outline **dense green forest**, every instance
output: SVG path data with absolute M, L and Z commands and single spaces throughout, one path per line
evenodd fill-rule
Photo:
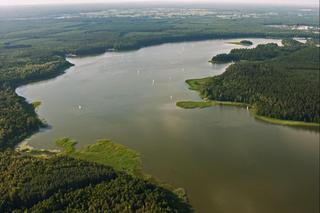
M 2 88 L 4 89 L 0 89 L 0 146 L 0 150 L 7 147 L 13 147 L 17 143 L 21 141 L 31 133 L 37 131 L 42 124 L 40 120 L 37 117 L 32 105 L 26 103 L 24 99 L 20 97 L 11 89 L 7 88 Z
M 264 45 L 258 45 L 256 48 L 252 49 L 235 49 L 231 50 L 231 52 L 227 54 L 220 54 L 213 57 L 211 61 L 213 63 L 223 63 L 234 62 L 242 60 L 251 61 L 261 61 L 291 54 L 293 52 L 300 49 L 304 46 L 303 44 L 295 40 L 291 39 L 286 39 L 282 41 L 283 47 L 279 48 L 277 44 L 273 43 L 271 43 Z
M 236 49 L 231 51 L 230 54 L 224 54 L 213 57 L 212 61 L 216 63 L 235 61 L 237 62 L 228 67 L 226 71 L 221 75 L 199 81 L 192 81 L 196 90 L 200 90 L 202 96 L 212 100 L 225 101 L 242 102 L 252 105 L 258 115 L 279 119 L 308 122 L 319 123 L 320 119 L 319 68 L 320 64 L 319 49 L 312 41 L 305 44 L 292 40 L 283 40 L 283 47 L 275 44 L 260 45 L 253 49 Z
M 25 211 L 40 212 L 57 211 L 80 212 L 98 212 L 103 209 L 111 212 L 192 212 L 187 202 L 172 192 L 144 180 L 116 171 L 111 167 L 66 157 L 53 157 L 45 160 L 33 157 L 24 156 L 16 152 L 8 151 L 0 152 L 0 212 L 21 212 Z

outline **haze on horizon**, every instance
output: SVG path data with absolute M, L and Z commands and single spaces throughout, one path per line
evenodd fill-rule
M 18 5 L 51 4 L 69 4 L 92 3 L 132 3 L 136 2 L 157 3 L 182 3 L 186 2 L 191 3 L 226 3 L 249 4 L 267 4 L 282 5 L 280 4 L 289 5 L 308 5 L 319 6 L 318 0 L 303 0 L 305 1 L 297 0 L 269 0 L 261 1 L 257 2 L 256 0 L 173 0 L 175 1 L 169 0 L 0 0 L 0 5 Z

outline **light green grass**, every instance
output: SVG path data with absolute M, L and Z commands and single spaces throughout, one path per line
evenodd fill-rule
M 298 121 L 286 120 L 277 119 L 264 116 L 257 115 L 255 111 L 253 109 L 251 112 L 254 117 L 258 120 L 269 123 L 279 125 L 288 126 L 292 126 L 309 127 L 320 127 L 320 124 L 318 123 L 314 123 Z
M 215 101 L 180 101 L 176 103 L 176 107 L 177 106 L 184 109 L 188 109 L 203 108 L 220 105 L 223 106 L 230 106 L 245 107 L 249 107 L 249 105 L 243 103 L 235 102 L 216 101 Z
M 110 166 L 111 166 L 117 170 L 121 171 L 125 171 L 130 174 L 137 175 L 141 174 L 142 166 L 140 157 L 138 153 L 120 144 L 113 143 L 112 141 L 106 140 L 100 140 L 96 143 L 88 146 L 82 149 L 74 151 L 71 155 L 73 157 Z
M 75 149 L 74 147 L 77 142 L 68 138 L 57 139 L 56 143 L 58 146 L 64 149 L 64 152 L 62 153 L 75 158 L 106 165 L 110 166 L 114 168 L 119 171 L 124 171 L 130 174 L 138 176 L 142 176 L 142 165 L 140 157 L 138 153 L 132 150 L 125 146 L 113 142 L 108 140 L 100 140 L 93 144 L 81 149 Z
M 177 106 L 184 109 L 191 109 L 200 108 L 200 109 L 219 105 L 224 106 L 233 106 L 246 108 L 250 108 L 250 111 L 252 115 L 253 116 L 258 120 L 265 122 L 267 122 L 273 124 L 287 126 L 291 126 L 312 127 L 320 127 L 320 123 L 313 123 L 298 121 L 285 120 L 277 119 L 269 117 L 257 115 L 254 108 L 251 106 L 247 104 L 238 102 L 234 102 L 216 101 L 180 101 L 176 103 L 176 107 Z
M 192 90 L 199 91 L 206 85 L 211 82 L 212 78 L 213 77 L 206 77 L 208 78 L 196 79 L 192 79 L 186 80 L 186 82 L 189 86 L 189 89 Z
M 202 108 L 211 107 L 212 105 L 212 103 L 211 102 L 199 101 L 200 102 L 192 101 L 180 101 L 176 103 L 176 107 L 177 106 L 184 109 L 189 109 Z
M 31 103 L 34 109 L 36 109 L 40 107 L 41 105 L 41 101 L 35 101 Z
M 73 153 L 75 150 L 74 146 L 78 143 L 74 140 L 67 138 L 61 138 L 55 141 L 55 142 L 57 146 L 64 149 L 65 153 Z

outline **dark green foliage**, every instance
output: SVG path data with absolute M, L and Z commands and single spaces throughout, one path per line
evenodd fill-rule
M 40 58 L 31 63 L 31 58 L 35 57 L 30 54 L 30 62 L 18 62 L 26 59 L 18 57 L 18 61 L 15 57 L 9 55 L 5 55 L 1 57 L 6 63 L 0 63 L 0 149 L 7 147 L 12 147 L 17 143 L 24 139 L 39 129 L 43 125 L 37 116 L 32 105 L 27 103 L 24 99 L 15 94 L 14 88 L 25 83 L 51 78 L 56 76 L 64 72 L 64 70 L 72 65 L 63 58 L 59 56 L 54 56 L 47 60 L 53 60 L 49 62 Z
M 243 40 L 239 42 L 241 43 L 240 44 L 247 46 L 250 46 L 254 44 L 250 41 L 248 40 Z
M 228 54 L 220 54 L 212 58 L 212 62 L 215 63 L 226 63 L 234 61 L 246 60 L 251 61 L 261 61 L 274 58 L 281 56 L 287 55 L 303 47 L 303 46 L 304 45 L 299 42 L 292 39 L 286 39 L 282 41 L 283 45 L 284 46 L 280 48 L 277 44 L 272 43 L 263 45 L 258 45 L 256 48 L 252 49 L 234 49 Z
M 41 125 L 40 121 L 35 114 L 33 106 L 27 103 L 26 103 L 24 99 L 15 94 L 14 90 L 9 88 L 0 88 L 0 149 L 7 147 L 12 147 L 30 134 L 38 130 Z
M 284 47 L 288 48 L 299 49 L 299 47 L 303 47 L 304 45 L 304 44 L 294 39 L 283 39 L 282 42 L 281 42 Z
M 166 212 L 189 212 L 187 205 L 182 204 L 176 196 L 168 191 L 146 182 L 126 175 L 122 175 L 117 178 L 110 181 L 106 181 L 94 186 L 90 186 L 64 194 L 58 193 L 48 199 L 41 202 L 30 210 L 35 211 L 45 212 L 52 211 L 61 211 L 71 212 L 69 211 L 84 212 L 89 211 L 94 212 L 98 212 L 102 210 L 109 210 L 109 212 L 157 212 L 161 213 Z
M 7 151 L 9 152 L 0 152 L 0 212 L 22 211 L 28 209 L 34 212 L 71 211 L 76 212 L 80 211 L 84 212 L 88 211 L 95 212 L 99 211 L 120 212 L 190 212 L 189 206 L 175 194 L 167 190 L 148 182 L 119 172 L 115 172 L 112 168 L 105 166 L 65 157 L 55 157 L 45 160 L 32 157 L 25 157 L 20 154 Z
M 244 49 L 231 51 L 231 55 L 235 53 L 241 57 L 238 58 L 249 60 L 236 63 L 227 68 L 226 72 L 219 76 L 213 77 L 210 84 L 204 86 L 200 89 L 203 94 L 210 99 L 222 101 L 231 101 L 248 103 L 255 106 L 258 115 L 266 116 L 279 119 L 320 123 L 319 112 L 320 114 L 319 73 L 319 48 L 314 46 L 306 45 L 288 40 L 284 42 L 284 47 L 279 47 L 273 44 L 262 45 L 252 50 L 248 50 Z
M 215 63 L 226 63 L 234 61 L 247 60 L 264 60 L 273 58 L 278 56 L 283 53 L 279 49 L 277 44 L 274 44 L 270 43 L 272 44 L 263 45 L 259 45 L 254 49 L 234 49 L 228 54 L 220 54 L 212 58 L 212 62 Z
M 22 64 L 19 65 L 15 62 L 10 62 L 10 60 L 7 60 L 7 63 L 1 66 L 2 72 L 0 72 L 0 84 L 8 83 L 8 84 L 16 86 L 20 85 L 24 83 L 51 78 L 56 76 L 64 72 L 64 70 L 72 65 L 64 59 L 60 57 L 51 57 L 52 61 L 48 62 L 38 62 Z

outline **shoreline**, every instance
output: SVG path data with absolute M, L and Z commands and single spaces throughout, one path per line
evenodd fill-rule
M 205 41 L 222 40 L 245 39 L 280 39 L 288 36 L 269 36 L 265 35 L 255 36 L 251 35 L 241 36 L 217 36 L 205 37 L 200 35 L 200 36 L 187 39 L 181 36 L 179 39 L 174 39 L 167 41 L 161 41 L 163 40 L 151 42 L 146 45 L 141 45 L 137 44 L 136 46 L 132 47 L 123 48 L 118 50 L 112 50 L 104 49 L 102 52 L 101 49 L 95 51 L 88 51 L 91 53 L 82 53 L 78 54 L 70 53 L 64 53 L 63 59 L 67 62 L 67 66 L 63 67 L 52 72 L 45 76 L 40 76 L 34 79 L 29 80 L 25 80 L 17 84 L 12 84 L 12 88 L 16 94 L 20 97 L 24 98 L 25 102 L 28 104 L 33 104 L 27 101 L 27 98 L 18 92 L 19 88 L 26 86 L 30 84 L 34 84 L 45 81 L 49 81 L 65 74 L 67 70 L 76 65 L 70 62 L 67 58 L 78 58 L 91 57 L 105 54 L 106 53 L 119 53 L 137 51 L 141 49 L 156 46 L 167 44 L 181 43 L 186 42 L 198 42 Z M 39 130 L 27 133 L 25 137 L 21 141 L 15 144 L 17 145 L 21 143 L 35 134 L 38 133 L 43 126 L 39 126 Z M 47 125 L 44 122 L 43 125 Z M 93 50 L 96 48 L 91 48 Z M 36 110 L 35 112 L 38 116 Z
M 254 118 L 258 120 L 263 122 L 272 124 L 277 125 L 285 126 L 298 127 L 320 127 L 320 123 L 315 123 L 299 121 L 289 120 L 285 120 L 268 117 L 259 115 L 258 116 L 254 110 L 250 110 L 250 111 Z
M 20 143 L 16 145 L 14 150 L 18 152 L 30 152 L 34 151 L 43 152 L 50 152 L 54 154 L 57 154 L 62 152 L 61 150 L 57 149 L 40 149 L 36 148 L 29 144 L 29 143 L 28 139 L 26 139 Z
M 236 102 L 218 101 L 205 100 L 203 101 L 180 101 L 176 102 L 176 106 L 181 108 L 184 109 L 194 109 L 199 108 L 201 109 L 216 106 L 234 106 L 243 108 L 247 108 L 251 106 L 249 105 L 244 103 Z
M 76 58 L 79 57 L 86 57 L 95 56 L 110 52 L 114 52 L 116 53 L 136 51 L 144 48 L 156 46 L 166 44 L 180 43 L 187 42 L 196 42 L 216 40 L 223 40 L 246 39 L 280 39 L 291 38 L 295 35 L 280 35 L 282 34 L 274 35 L 267 35 L 261 32 L 259 35 L 250 34 L 234 35 L 212 35 L 198 35 L 191 37 L 186 35 L 177 37 L 164 37 L 159 39 L 149 40 L 144 45 L 139 43 L 143 41 L 138 41 L 136 44 L 118 49 L 102 48 L 95 51 L 91 51 L 91 49 L 87 51 L 92 53 L 65 53 L 65 59 L 67 55 L 71 55 Z M 95 47 L 91 48 L 95 49 Z
M 92 51 L 88 54 L 84 53 L 77 54 L 69 53 L 64 53 L 64 59 L 66 63 L 67 61 L 67 66 L 61 68 L 53 72 L 46 76 L 40 76 L 35 79 L 22 81 L 18 84 L 13 84 L 12 87 L 15 93 L 20 97 L 24 98 L 26 103 L 30 104 L 25 97 L 18 93 L 17 90 L 21 87 L 27 86 L 27 85 L 44 81 L 48 81 L 65 74 L 67 70 L 76 65 L 71 63 L 68 59 L 68 55 L 72 54 L 72 57 L 77 58 L 88 57 L 100 55 L 111 52 L 116 52 L 120 53 L 125 52 L 137 51 L 144 48 L 156 46 L 165 44 L 189 42 L 199 42 L 203 41 L 222 40 L 245 39 L 277 39 L 286 38 L 289 36 L 271 36 L 263 35 L 255 36 L 251 35 L 241 36 L 211 36 L 207 37 L 199 35 L 200 36 L 187 39 L 183 37 L 166 41 L 155 41 L 145 45 L 139 45 L 139 43 L 132 47 L 123 48 L 118 50 L 112 50 L 104 49 L 102 52 L 101 49 L 96 51 Z M 27 133 L 23 140 L 16 144 L 18 144 L 22 142 L 26 139 L 39 132 L 41 127 L 40 126 L 38 131 Z M 38 115 L 35 110 L 36 115 Z M 94 49 L 96 48 L 92 48 L 92 50 Z
M 175 186 L 171 183 L 163 181 L 147 173 L 143 169 L 143 161 L 140 153 L 126 146 L 107 139 L 100 139 L 93 143 L 80 148 L 75 148 L 77 141 L 67 138 L 60 138 L 55 141 L 56 146 L 61 149 L 39 149 L 32 146 L 27 139 L 15 146 L 15 151 L 33 157 L 44 159 L 48 159 L 52 157 L 63 156 L 68 156 L 75 159 L 82 160 L 103 165 L 112 167 L 119 172 L 124 172 L 134 177 L 140 178 L 146 181 L 149 181 L 157 186 L 162 187 L 174 193 L 182 199 L 188 200 L 188 196 L 186 190 L 182 187 Z
M 183 109 L 200 109 L 217 106 L 230 106 L 243 108 L 247 108 L 250 112 L 251 116 L 260 121 L 271 124 L 284 126 L 299 127 L 320 127 L 320 123 L 315 123 L 299 121 L 289 120 L 285 120 L 258 115 L 256 114 L 256 110 L 250 105 L 245 103 L 237 102 L 215 101 L 210 101 L 205 100 L 201 101 L 180 101 L 176 102 L 176 106 Z

